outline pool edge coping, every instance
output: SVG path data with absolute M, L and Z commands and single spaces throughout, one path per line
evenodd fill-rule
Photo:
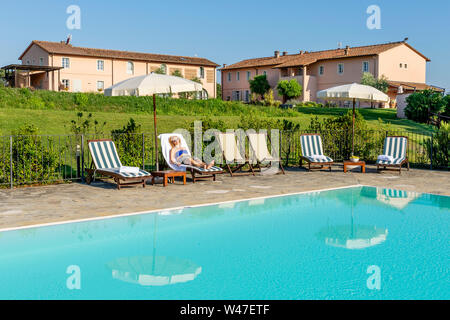
M 217 205 L 229 203 L 233 203 L 261 199 L 275 198 L 285 196 L 304 194 L 316 192 L 328 191 L 351 188 L 360 187 L 374 187 L 360 184 L 355 184 L 353 185 L 345 186 L 321 189 L 314 190 L 302 191 L 290 193 L 247 198 L 215 202 L 182 206 L 156 209 L 145 211 L 141 211 L 109 215 L 105 216 L 79 219 L 67 220 L 52 222 L 37 224 L 22 226 L 14 227 L 0 228 L 0 233 L 3 232 L 20 230 L 53 226 L 73 223 L 77 223 L 93 221 L 110 219 L 131 216 L 147 214 L 191 208 Z
M 61 221 L 15 227 L 4 228 L 0 228 L 0 233 L 3 232 L 13 231 L 27 229 L 47 227 L 66 224 L 87 222 L 92 221 L 112 219 L 116 218 L 139 215 L 178 210 L 189 208 L 193 208 L 231 203 L 243 202 L 253 200 L 275 198 L 279 197 L 297 195 L 310 193 L 337 190 L 359 187 L 388 188 L 363 184 L 355 184 L 353 185 L 313 190 L 295 192 L 283 194 L 272 195 L 240 199 L 223 201 L 208 203 L 189 205 L 157 209 L 146 211 L 140 211 L 127 213 L 115 214 L 105 216 Z M 439 196 L 444 196 L 446 195 L 432 194 L 434 193 L 417 192 L 421 193 Z M 401 190 L 400 188 L 395 190 Z

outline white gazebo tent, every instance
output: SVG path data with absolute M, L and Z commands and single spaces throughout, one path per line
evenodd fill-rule
M 334 87 L 324 90 L 317 92 L 317 98 L 328 100 L 349 100 L 353 101 L 353 109 L 352 136 L 352 156 L 354 152 L 354 134 L 355 112 L 355 108 L 356 100 L 360 101 L 381 102 L 389 102 L 389 97 L 384 93 L 373 87 L 355 83 L 344 85 Z
M 153 95 L 154 119 L 155 148 L 156 160 L 156 170 L 159 170 L 158 157 L 158 148 L 156 112 L 156 94 L 168 94 L 184 92 L 197 92 L 203 90 L 202 84 L 179 77 L 161 74 L 151 73 L 151 74 L 130 78 L 105 89 L 104 94 L 106 96 L 125 96 L 129 95 L 136 96 L 148 96 Z

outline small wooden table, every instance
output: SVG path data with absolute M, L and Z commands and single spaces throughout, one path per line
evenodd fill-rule
M 361 168 L 361 172 L 364 173 L 365 173 L 365 161 L 361 161 L 353 162 L 349 160 L 347 160 L 343 162 L 343 170 L 345 174 L 347 171 L 347 166 L 360 166 Z
M 169 170 L 165 171 L 155 171 L 151 172 L 152 178 L 152 184 L 153 186 L 155 177 L 163 177 L 163 185 L 165 188 L 168 184 L 168 181 L 172 183 L 174 183 L 174 178 L 177 177 L 183 177 L 183 183 L 185 186 L 186 182 L 186 172 L 184 171 L 180 171 Z

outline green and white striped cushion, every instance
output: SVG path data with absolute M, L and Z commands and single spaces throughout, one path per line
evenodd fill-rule
M 190 168 L 196 171 L 203 172 L 218 172 L 223 171 L 223 169 L 219 167 L 214 166 L 209 169 L 197 168 L 199 167 L 191 166 L 187 166 L 185 167 Z
M 93 141 L 88 143 L 89 149 L 96 169 L 107 169 L 120 168 L 122 165 L 119 158 L 115 145 L 113 141 Z
M 407 141 L 407 137 L 387 137 L 385 138 L 383 154 L 393 157 L 393 161 L 377 160 L 377 164 L 399 164 L 406 159 Z
M 317 134 L 315 135 L 302 135 L 300 139 L 301 139 L 301 147 L 302 155 L 311 162 L 333 162 L 332 158 L 323 155 L 323 149 L 321 136 Z M 313 155 L 321 155 L 325 157 L 324 159 L 313 157 Z
M 310 157 L 313 155 L 323 155 L 322 141 L 320 135 L 302 135 L 301 138 L 301 147 L 302 155 L 305 157 Z
M 146 176 L 150 176 L 151 174 L 144 170 L 140 169 L 138 174 L 130 173 L 126 173 L 120 172 L 120 169 L 116 168 L 106 168 L 108 169 L 103 169 L 101 170 L 117 174 L 125 178 L 142 177 Z

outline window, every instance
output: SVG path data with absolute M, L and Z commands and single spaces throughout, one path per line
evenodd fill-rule
M 405 64 L 404 63 L 404 68 L 407 69 L 407 66 L 409 65 Z
M 369 63 L 368 61 L 364 61 L 363 63 L 362 70 L 364 72 L 369 72 Z
M 70 81 L 67 79 L 62 79 L 63 88 L 68 90 L 70 87 Z
M 239 70 L 236 74 L 236 80 L 239 81 L 240 79 L 240 74 Z
M 228 82 L 231 82 L 231 72 L 228 72 L 227 77 Z
M 30 65 L 30 60 L 27 60 L 26 63 L 28 65 Z
M 247 74 L 247 80 L 250 80 L 251 74 L 250 70 L 249 72 L 248 70 L 246 74 Z
M 267 75 L 267 72 L 265 71 L 262 72 L 264 73 L 262 74 Z
M 70 68 L 70 59 L 68 58 L 62 58 L 62 67 L 65 68 Z
M 39 59 L 39 65 L 42 66 L 44 65 L 44 59 L 45 58 L 41 57 Z
M 129 61 L 128 63 L 127 61 L 127 73 L 130 74 L 134 74 L 134 63 Z
M 240 101 L 241 99 L 240 91 L 233 91 L 233 101 Z
M 344 64 L 340 63 L 339 65 L 338 63 L 338 74 L 343 74 L 344 72 Z
M 201 67 L 199 69 L 199 76 L 202 80 L 205 76 L 205 74 L 204 69 L 205 68 Z
M 403 66 L 402 62 L 401 64 L 400 62 L 399 67 L 402 68 Z
M 246 90 L 245 93 L 245 102 L 249 102 L 250 100 L 250 94 L 249 90 Z
M 324 74 L 324 66 L 319 66 L 319 74 L 320 76 Z
M 104 89 L 104 81 L 97 81 L 97 90 L 99 91 L 103 91 Z
M 32 64 L 35 65 L 36 64 L 35 59 L 32 59 Z
M 100 71 L 104 71 L 104 61 L 102 60 L 97 60 L 97 70 Z

